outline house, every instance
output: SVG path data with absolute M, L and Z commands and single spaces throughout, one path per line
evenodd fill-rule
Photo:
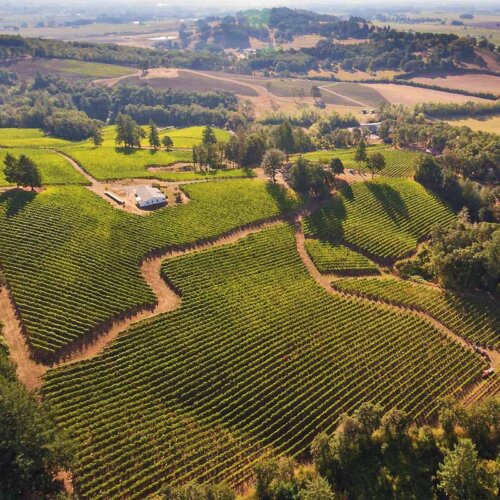
M 134 196 L 136 204 L 139 208 L 146 208 L 166 204 L 167 200 L 165 195 L 157 188 L 150 186 L 138 186 L 134 191 Z

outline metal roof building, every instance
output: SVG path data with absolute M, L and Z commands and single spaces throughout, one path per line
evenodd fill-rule
M 141 208 L 145 208 L 166 203 L 166 196 L 157 188 L 150 186 L 138 186 L 134 191 L 134 195 L 137 206 Z

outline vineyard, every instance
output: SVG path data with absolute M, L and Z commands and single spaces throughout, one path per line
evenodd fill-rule
M 416 248 L 419 239 L 427 233 L 435 223 L 449 223 L 453 218 L 453 213 L 433 195 L 420 185 L 413 181 L 400 179 L 381 179 L 373 182 L 356 183 L 343 189 L 339 195 L 333 197 L 330 203 L 306 218 L 304 222 L 305 233 L 309 236 L 315 236 L 340 243 L 346 241 L 374 257 L 382 259 L 396 259 L 404 256 Z
M 421 310 L 427 313 L 465 339 L 493 348 L 500 348 L 500 315 L 498 304 L 487 296 L 462 296 L 433 287 L 394 279 L 362 278 L 364 279 L 338 279 L 333 282 L 333 286 L 340 290 L 370 298 L 376 299 Z
M 159 210 L 148 217 L 141 217 L 118 211 L 87 190 L 79 187 L 51 187 L 39 194 L 28 192 L 9 192 L 0 195 L 0 262 L 5 272 L 30 343 L 40 356 L 57 353 L 65 346 L 84 338 L 110 318 L 141 307 L 154 305 L 155 298 L 141 277 L 139 271 L 140 260 L 153 250 L 173 245 L 181 245 L 213 237 L 230 230 L 292 209 L 297 203 L 278 189 L 270 190 L 263 182 L 250 180 L 196 184 L 184 189 L 192 201 L 187 205 Z
M 0 186 L 7 186 L 10 184 L 5 180 L 3 168 L 3 163 L 5 156 L 9 153 L 17 158 L 19 155 L 23 154 L 35 161 L 40 170 L 43 185 L 52 185 L 75 184 L 83 185 L 88 184 L 87 179 L 78 172 L 63 158 L 54 151 L 39 149 L 16 148 L 14 149 L 0 149 Z
M 413 174 L 421 154 L 415 152 L 402 150 L 390 149 L 383 145 L 375 145 L 367 147 L 367 154 L 378 152 L 384 156 L 386 163 L 385 168 L 381 171 L 381 175 L 388 177 L 404 178 L 411 177 Z M 359 169 L 363 172 L 369 172 L 365 163 L 358 163 L 354 161 L 354 157 L 356 148 L 345 149 L 327 150 L 316 151 L 304 154 L 302 156 L 314 162 L 328 163 L 332 158 L 340 158 L 347 169 Z
M 305 244 L 307 251 L 315 265 L 321 273 L 355 274 L 362 273 L 378 273 L 378 267 L 371 261 L 362 255 L 351 250 L 343 245 L 330 243 L 326 241 L 313 239 L 306 239 Z
M 116 339 L 101 355 L 90 360 L 47 372 L 43 391 L 61 426 L 75 436 L 78 451 L 75 472 L 82 498 L 144 498 L 165 484 L 176 485 L 195 479 L 200 482 L 226 480 L 237 486 L 249 479 L 253 462 L 268 449 L 297 456 L 306 450 L 317 432 L 333 430 L 342 412 L 351 412 L 364 401 L 377 401 L 386 409 L 396 406 L 416 417 L 434 414 L 438 398 L 476 381 L 486 364 L 481 357 L 460 346 L 422 319 L 406 313 L 396 313 L 361 299 L 350 299 L 326 292 L 311 278 L 297 252 L 293 229 L 284 225 L 245 238 L 238 243 L 165 261 L 161 272 L 182 297 L 181 308 L 137 325 Z

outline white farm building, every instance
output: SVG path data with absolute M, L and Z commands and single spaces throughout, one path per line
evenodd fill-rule
M 137 206 L 141 208 L 146 208 L 164 204 L 166 203 L 166 196 L 157 188 L 150 186 L 139 186 L 134 191 L 134 195 L 135 201 Z

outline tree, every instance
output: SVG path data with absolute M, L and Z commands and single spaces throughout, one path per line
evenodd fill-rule
M 343 174 L 344 170 L 344 166 L 340 158 L 333 158 L 330 160 L 329 167 L 330 169 L 333 177 L 335 180 L 335 176 Z
M 202 135 L 202 142 L 204 145 L 213 144 L 217 143 L 217 139 L 213 130 L 210 126 L 207 125 L 204 129 Z
M 42 186 L 41 175 L 39 169 L 33 160 L 24 155 L 19 155 L 21 156 L 17 159 L 8 153 L 4 160 L 4 174 L 7 181 L 14 183 L 18 186 L 29 187 L 33 188 Z
M 314 99 L 318 99 L 321 98 L 321 91 L 318 86 L 314 85 L 311 88 L 311 95 Z
M 23 175 L 21 183 L 24 187 L 31 187 L 32 191 L 36 187 L 42 187 L 41 175 L 40 171 L 38 167 L 33 160 L 24 155 L 21 155 L 18 160 L 19 164 L 19 168 Z
M 256 497 L 260 500 L 271 500 L 271 484 L 277 475 L 278 473 L 278 461 L 275 459 L 269 459 L 267 460 L 263 460 L 257 463 L 254 468 L 256 487 Z
M 308 481 L 304 489 L 301 493 L 301 499 L 306 500 L 334 500 L 335 496 L 330 486 L 326 480 L 322 477 L 318 475 L 313 479 Z
M 419 183 L 435 192 L 439 192 L 443 185 L 443 170 L 433 157 L 429 156 L 423 156 L 418 162 L 415 173 L 414 178 Z
M 354 159 L 358 164 L 359 165 L 363 162 L 366 162 L 367 160 L 366 146 L 364 140 L 360 140 L 355 153 Z M 360 170 L 360 165 L 359 167 L 358 165 L 358 170 Z
M 469 438 L 461 438 L 458 442 L 453 451 L 449 452 L 440 466 L 437 473 L 438 483 L 438 488 L 444 492 L 450 500 L 455 500 L 479 498 L 488 498 L 487 489 L 484 482 L 489 482 L 486 472 L 478 458 L 477 452 L 473 443 Z
M 103 143 L 103 139 L 102 128 L 100 127 L 95 127 L 91 138 L 93 143 L 95 147 L 100 147 Z
M 166 151 L 170 151 L 172 148 L 174 144 L 173 145 L 173 141 L 171 137 L 167 135 L 164 135 L 161 141 L 163 146 L 166 150 Z
M 22 182 L 22 173 L 19 168 L 19 164 L 16 158 L 9 153 L 7 153 L 4 159 L 4 175 L 7 182 L 16 184 L 18 188 Z
M 72 448 L 65 434 L 57 428 L 49 411 L 31 394 L 17 380 L 14 366 L 9 362 L 7 349 L 0 344 L 0 498 L 51 498 L 55 485 L 53 479 L 57 471 L 64 467 L 69 467 L 72 454 Z
M 269 177 L 271 177 L 273 183 L 277 182 L 276 181 L 276 174 L 281 167 L 285 159 L 283 152 L 278 149 L 269 149 L 265 154 L 263 158 L 261 166 L 264 168 L 265 174 Z
M 286 156 L 286 160 L 288 161 L 289 155 L 295 151 L 295 144 L 292 127 L 288 121 L 284 121 L 277 129 L 276 136 L 276 144 L 277 148 L 285 152 Z
M 149 145 L 155 150 L 157 150 L 160 146 L 161 145 L 159 136 L 158 129 L 154 122 L 151 120 L 149 123 L 149 136 L 148 134 Z
M 304 158 L 301 155 L 293 166 L 290 173 L 290 181 L 292 186 L 294 190 L 300 193 L 305 194 L 309 191 L 309 177 L 308 172 L 309 162 Z
M 118 114 L 116 121 L 116 133 L 115 144 L 122 144 L 126 147 L 132 148 L 141 146 L 141 138 L 145 137 L 145 132 L 129 115 L 123 114 Z
M 386 166 L 386 162 L 384 156 L 380 153 L 376 152 L 369 155 L 367 161 L 367 165 L 372 175 L 372 180 L 374 177 L 375 172 L 379 172 L 380 171 Z

